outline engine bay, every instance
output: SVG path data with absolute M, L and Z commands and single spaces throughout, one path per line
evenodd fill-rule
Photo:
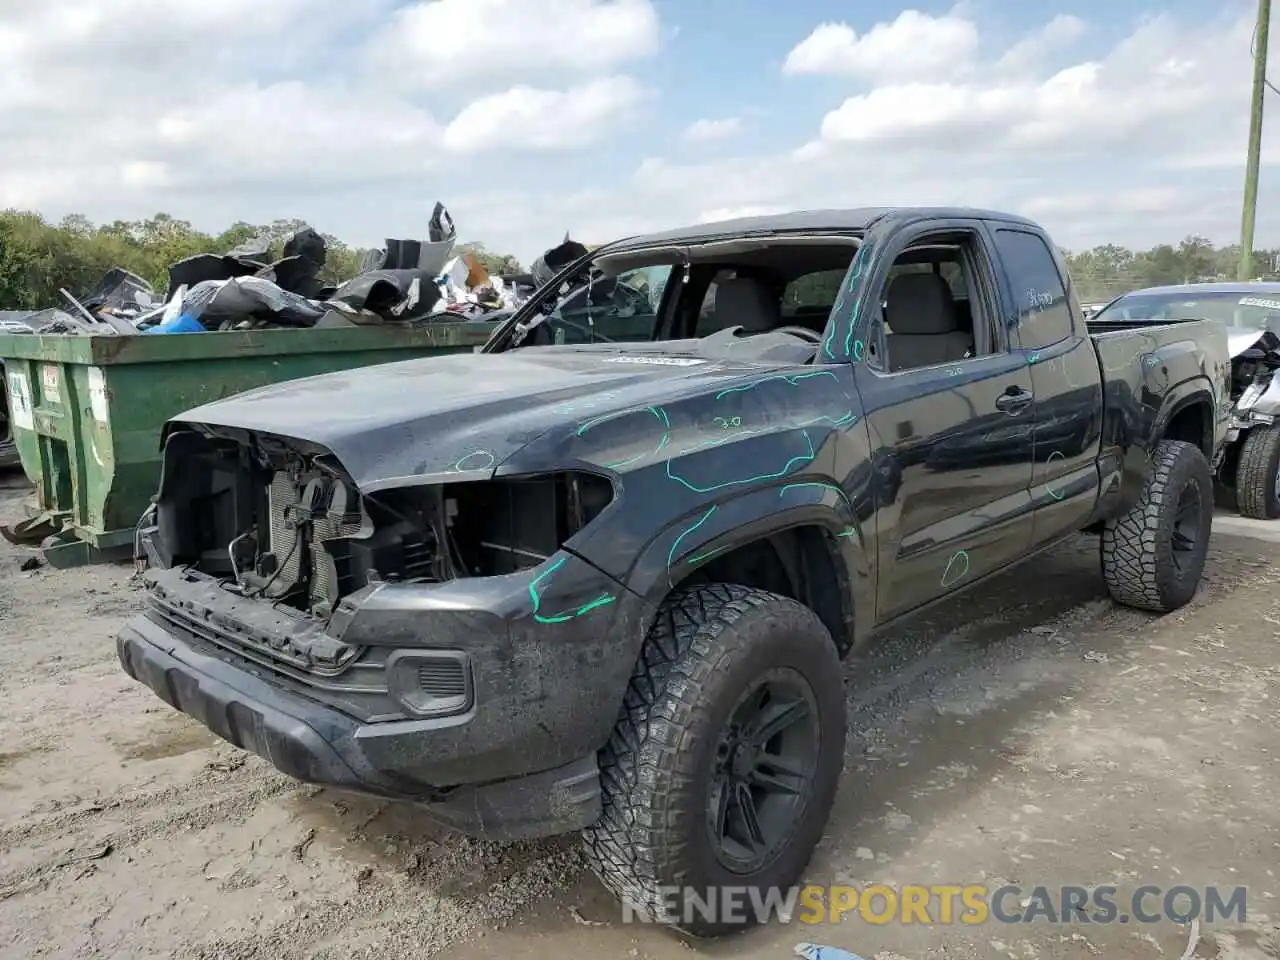
M 336 459 L 321 447 L 274 436 L 211 428 L 207 433 L 189 428 L 169 435 L 159 495 L 156 502 L 153 553 L 164 567 L 188 566 L 219 579 L 227 589 L 323 619 L 331 616 L 342 598 L 374 582 L 436 582 L 513 573 L 541 564 L 614 499 L 609 479 L 580 472 L 426 485 L 362 494 Z
M 1280 337 L 1269 330 L 1262 332 L 1254 345 L 1232 358 L 1231 385 L 1231 400 L 1238 403 L 1250 387 L 1268 379 L 1280 365 Z

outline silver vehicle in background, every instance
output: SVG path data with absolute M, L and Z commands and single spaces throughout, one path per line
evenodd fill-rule
M 1232 361 L 1232 417 L 1225 450 L 1216 470 L 1221 491 L 1245 517 L 1280 519 L 1280 378 L 1275 375 L 1280 365 L 1280 282 L 1252 281 L 1199 283 L 1143 289 L 1126 294 L 1110 302 L 1088 320 L 1091 331 L 1131 329 L 1183 320 L 1214 319 L 1226 324 Z

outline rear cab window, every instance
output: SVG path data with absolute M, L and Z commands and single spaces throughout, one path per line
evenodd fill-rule
M 814 272 L 795 278 L 786 285 L 782 299 L 782 313 L 788 322 L 805 324 L 806 320 L 817 320 L 824 326 L 836 301 L 847 270 L 839 269 Z
M 1052 251 L 1039 235 L 1023 230 L 1003 227 L 995 230 L 995 245 L 1006 272 L 1018 311 L 1017 332 L 1020 345 L 1023 349 L 1038 350 L 1052 346 L 1072 336 L 1074 331 L 1071 309 L 1064 280 Z

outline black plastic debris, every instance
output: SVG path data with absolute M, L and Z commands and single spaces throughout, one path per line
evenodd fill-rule
M 457 227 L 443 203 L 434 203 L 424 238 L 389 238 L 384 249 L 366 252 L 358 275 L 338 285 L 322 280 L 329 255 L 325 236 L 307 225 L 285 238 L 280 258 L 271 261 L 274 245 L 268 236 L 258 236 L 223 253 L 198 254 L 172 263 L 168 271 L 168 288 L 162 296 L 143 278 L 119 266 L 107 272 L 94 289 L 78 297 L 65 290 L 59 307 L 22 315 L 21 326 L 34 332 L 91 335 L 167 334 L 276 327 L 375 325 L 381 323 L 447 322 L 480 318 L 496 320 L 511 314 L 539 284 L 587 250 L 569 238 L 546 252 L 528 274 L 491 277 L 471 254 L 454 255 Z M 608 296 L 607 288 L 593 291 L 592 303 Z M 17 329 L 17 321 L 8 321 L 6 329 Z
M 161 299 L 149 282 L 134 273 L 119 267 L 114 267 L 107 272 L 94 289 L 84 296 L 77 299 L 81 306 L 93 313 L 108 311 L 120 316 L 132 317 L 153 309 L 161 303 Z
M 112 329 L 103 330 L 103 324 L 89 322 L 84 319 L 57 308 L 52 308 L 33 312 L 25 320 L 36 334 L 46 334 L 71 333 L 75 334 L 112 332 Z
M 290 235 L 285 242 L 282 257 L 272 263 L 269 258 L 269 247 L 265 240 L 259 239 L 243 244 L 224 254 L 200 254 L 175 262 L 169 268 L 169 289 L 171 293 L 184 285 L 190 288 L 207 281 L 222 281 L 249 276 L 267 279 L 287 291 L 309 298 L 318 297 L 323 287 L 318 275 L 326 262 L 327 246 L 322 234 L 307 226 Z
M 264 268 L 266 264 L 226 254 L 199 254 L 177 261 L 169 266 L 169 290 L 174 291 L 184 286 L 190 288 L 201 282 L 232 279 L 236 277 L 253 275 Z
M 549 249 L 531 265 L 530 274 L 537 287 L 550 281 L 561 270 L 589 252 L 587 246 L 572 240 L 567 233 L 562 243 Z
M 269 320 L 279 325 L 295 327 L 310 327 L 324 312 L 323 306 L 295 293 L 283 289 L 268 279 L 260 277 L 238 277 L 230 279 L 202 281 L 190 289 L 182 299 L 177 315 L 199 322 L 206 330 L 222 328 L 228 321 L 255 319 Z
M 434 278 L 440 275 L 451 256 L 456 239 L 456 226 L 442 203 L 436 202 L 429 224 L 427 240 L 386 239 L 386 249 L 367 253 L 362 264 L 361 273 L 385 270 L 416 270 L 424 272 Z
M 391 322 L 405 322 L 422 318 L 432 312 L 441 296 L 440 291 L 434 281 L 436 275 L 423 270 L 405 269 L 386 269 L 366 272 L 341 285 L 330 299 L 347 305 L 356 310 L 371 312 Z
M 284 245 L 282 259 L 271 265 L 274 281 L 284 289 L 312 299 L 320 297 L 324 286 L 319 276 L 327 260 L 327 244 L 323 236 L 309 226 L 292 234 Z

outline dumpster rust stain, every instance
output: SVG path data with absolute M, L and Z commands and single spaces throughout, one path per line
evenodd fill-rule
M 128 336 L 101 337 L 95 347 L 95 353 L 99 353 L 99 360 L 112 361 L 116 360 L 129 349 L 129 345 L 133 338 Z

